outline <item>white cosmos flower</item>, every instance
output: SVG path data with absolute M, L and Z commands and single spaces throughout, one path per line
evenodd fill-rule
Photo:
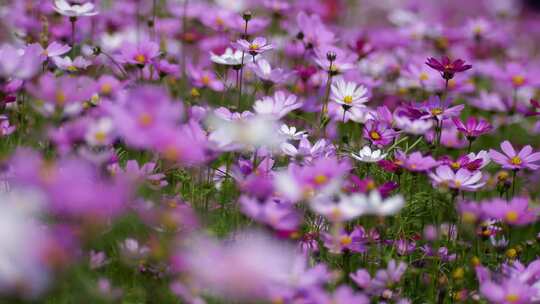
M 364 107 L 364 103 L 368 102 L 367 92 L 367 88 L 361 85 L 357 85 L 356 83 L 352 82 L 347 82 L 340 78 L 333 83 L 331 88 L 332 96 L 332 100 L 342 105 L 352 107 Z
M 93 16 L 98 14 L 98 12 L 95 8 L 94 4 L 89 2 L 82 4 L 71 4 L 65 0 L 54 0 L 53 8 L 60 14 L 65 16 L 72 17 L 89 16 Z
M 383 199 L 379 192 L 375 190 L 370 192 L 369 196 L 362 194 L 359 200 L 363 200 L 364 208 L 363 212 L 366 214 L 370 214 L 382 216 L 386 216 L 395 214 L 401 210 L 404 205 L 405 201 L 401 195 L 396 195 L 389 198 Z
M 290 127 L 285 124 L 284 124 L 282 125 L 281 126 L 279 132 L 283 135 L 289 140 L 299 140 L 308 132 L 304 131 L 297 131 L 296 127 L 292 126 Z
M 347 195 L 343 193 L 331 195 L 321 194 L 316 196 L 310 203 L 311 208 L 317 213 L 324 216 L 329 220 L 333 222 L 342 222 L 354 219 L 363 214 L 366 208 L 365 199 L 361 194 L 356 194 Z
M 370 163 L 377 162 L 385 158 L 387 155 L 386 153 L 382 153 L 382 151 L 378 149 L 377 150 L 373 150 L 368 146 L 364 146 L 359 152 L 358 154 L 352 153 L 351 154 L 352 157 L 362 162 L 366 162 Z
M 228 47 L 222 55 L 217 55 L 212 52 L 210 52 L 211 57 L 210 58 L 212 62 L 223 65 L 238 66 L 242 65 L 242 56 L 243 52 L 238 50 L 234 50 Z M 246 63 L 248 54 L 244 54 L 244 63 Z M 249 55 L 249 60 L 252 61 L 253 59 L 251 55 Z
M 433 124 L 432 120 L 428 120 L 420 119 L 412 120 L 407 117 L 395 115 L 394 119 L 396 126 L 402 130 L 406 133 L 417 135 L 421 135 L 425 133 L 432 128 Z
M 234 150 L 245 149 L 249 150 L 253 148 L 265 147 L 270 148 L 278 148 L 284 141 L 284 137 L 280 135 L 278 131 L 279 127 L 273 118 L 262 115 L 256 115 L 247 118 L 233 121 L 228 121 L 216 116 L 211 116 L 207 122 L 209 127 L 212 131 L 208 139 L 215 144 L 220 149 L 229 151 Z

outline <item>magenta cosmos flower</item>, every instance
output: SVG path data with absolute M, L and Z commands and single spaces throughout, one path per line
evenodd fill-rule
M 448 80 L 452 79 L 457 72 L 463 72 L 472 68 L 472 65 L 468 65 L 461 59 L 459 59 L 452 61 L 447 57 L 445 55 L 440 62 L 436 58 L 431 57 L 427 59 L 426 64 L 430 67 L 440 72 L 443 79 Z
M 533 222 L 537 219 L 538 210 L 535 210 L 529 207 L 529 202 L 527 198 L 521 197 L 517 197 L 508 202 L 504 200 L 497 198 L 487 202 L 482 203 L 481 208 L 482 211 L 486 217 L 503 221 L 511 225 L 525 225 Z
M 372 120 L 367 121 L 363 131 L 363 137 L 370 142 L 378 147 L 382 147 L 387 145 L 391 143 L 397 134 L 389 125 L 383 122 Z
M 459 118 L 455 117 L 452 119 L 458 130 L 462 133 L 469 139 L 474 139 L 478 137 L 491 131 L 493 127 L 490 123 L 482 118 L 478 119 L 475 117 L 470 117 L 463 123 Z
M 517 153 L 509 141 L 504 141 L 500 146 L 504 154 L 492 149 L 490 150 L 489 154 L 493 161 L 501 165 L 503 168 L 515 170 L 526 169 L 537 170 L 540 166 L 540 164 L 534 163 L 540 160 L 540 152 L 532 153 L 532 147 L 529 145 L 526 146 Z

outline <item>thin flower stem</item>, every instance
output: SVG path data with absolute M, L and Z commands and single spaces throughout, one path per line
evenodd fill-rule
M 242 96 L 243 77 L 243 73 L 244 61 L 245 53 L 246 52 L 242 51 L 242 55 L 240 68 L 239 75 L 239 89 L 237 105 L 238 110 L 240 109 Z M 248 37 L 247 31 L 248 29 L 248 20 L 245 21 L 244 34 L 244 38 L 247 39 Z
M 512 173 L 512 197 L 514 197 L 515 193 L 515 188 L 517 181 L 517 170 L 513 170 Z

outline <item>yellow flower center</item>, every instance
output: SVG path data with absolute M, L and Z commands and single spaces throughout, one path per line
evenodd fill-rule
M 510 162 L 512 162 L 510 163 L 514 165 L 518 165 L 522 164 L 522 161 L 520 157 L 516 156 L 512 158 L 511 158 Z
M 153 117 L 149 114 L 148 113 L 144 113 L 139 116 L 139 121 L 140 125 L 145 126 L 145 127 L 151 125 L 153 121 Z
M 71 72 L 75 72 L 77 71 L 77 67 L 76 67 L 72 65 L 71 65 L 67 67 L 67 70 Z
M 259 49 L 260 47 L 260 45 L 256 43 L 253 43 L 249 45 L 249 50 L 251 51 L 255 51 Z
M 472 223 L 476 222 L 477 218 L 477 217 L 474 213 L 470 212 L 465 212 L 462 214 L 462 218 L 464 222 L 468 223 Z
M 210 77 L 207 75 L 203 75 L 205 76 L 202 76 L 201 80 L 202 84 L 206 86 L 209 85 L 210 81 Z
M 369 191 L 376 189 L 376 185 L 375 182 L 374 182 L 370 180 L 367 184 L 367 190 L 371 190 Z
M 381 139 L 381 135 L 377 132 L 375 131 L 371 131 L 370 133 L 370 137 L 374 140 L 378 140 Z
M 457 162 L 452 162 L 451 165 L 452 168 L 457 170 L 458 169 L 460 168 L 460 164 Z
M 57 105 L 62 106 L 64 105 L 66 101 L 66 97 L 64 92 L 62 91 L 57 91 L 55 96 L 56 102 Z
M 458 180 L 455 180 L 454 183 L 457 188 L 459 188 L 462 184 L 462 182 Z
M 107 95 L 111 93 L 112 91 L 112 86 L 108 83 L 104 83 L 101 87 L 101 93 Z
M 200 96 L 200 92 L 195 88 L 192 88 L 191 92 L 190 90 L 190 95 L 195 98 Z
M 519 295 L 515 294 L 508 294 L 505 298 L 506 301 L 512 303 L 518 302 L 520 298 Z
M 95 140 L 99 143 L 103 143 L 106 139 L 106 133 L 101 131 L 97 132 L 96 132 L 94 136 Z
M 314 181 L 317 185 L 321 185 L 325 184 L 328 180 L 328 177 L 322 174 L 318 174 L 320 175 L 315 176 Z
M 515 211 L 508 211 L 505 216 L 505 218 L 508 222 L 512 223 L 518 220 L 518 213 Z
M 420 73 L 419 78 L 421 81 L 425 81 L 429 79 L 429 75 L 425 72 L 421 72 L 423 73 Z
M 523 85 L 525 81 L 525 77 L 521 75 L 515 75 L 514 77 L 513 75 L 511 79 L 514 86 L 521 86 Z
M 346 246 L 351 244 L 352 242 L 352 238 L 349 236 L 342 236 L 340 239 L 340 243 L 342 246 Z
M 145 64 L 146 60 L 146 56 L 142 54 L 139 54 L 135 56 L 135 61 L 140 64 Z
M 224 21 L 221 17 L 216 17 L 216 20 L 215 18 L 216 25 L 221 26 L 223 26 L 225 22 Z
M 439 115 L 443 113 L 443 110 L 440 108 L 435 108 L 431 110 L 432 115 Z
M 342 216 L 342 212 L 341 211 L 338 207 L 334 207 L 330 215 L 330 218 L 334 220 L 340 220 Z
M 456 83 L 457 84 L 455 79 L 450 79 L 448 82 L 448 87 L 451 89 L 456 87 Z
M 179 152 L 174 146 L 169 146 L 169 147 L 165 149 L 163 154 L 165 159 L 172 161 L 178 160 Z
M 352 96 L 346 96 L 343 98 L 343 102 L 346 104 L 350 104 L 354 101 L 353 100 Z

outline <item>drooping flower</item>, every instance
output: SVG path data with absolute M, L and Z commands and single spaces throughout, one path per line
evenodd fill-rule
M 431 57 L 427 59 L 426 64 L 430 67 L 440 72 L 442 77 L 446 80 L 452 79 L 456 73 L 463 72 L 467 70 L 472 68 L 472 65 L 465 64 L 465 60 L 459 59 L 452 61 L 447 57 L 445 55 L 440 62 L 436 58 Z
M 70 17 L 93 16 L 99 13 L 96 9 L 93 3 L 89 2 L 82 4 L 77 3 L 71 4 L 66 0 L 54 0 L 53 7 L 55 11 L 62 15 Z
M 540 164 L 536 163 L 540 160 L 540 152 L 533 153 L 532 147 L 529 145 L 526 146 L 517 153 L 516 152 L 510 142 L 506 140 L 507 141 L 502 142 L 500 146 L 504 154 L 501 153 L 493 149 L 490 149 L 489 155 L 493 161 L 497 163 L 506 169 L 518 170 L 525 169 L 535 170 L 540 168 Z

